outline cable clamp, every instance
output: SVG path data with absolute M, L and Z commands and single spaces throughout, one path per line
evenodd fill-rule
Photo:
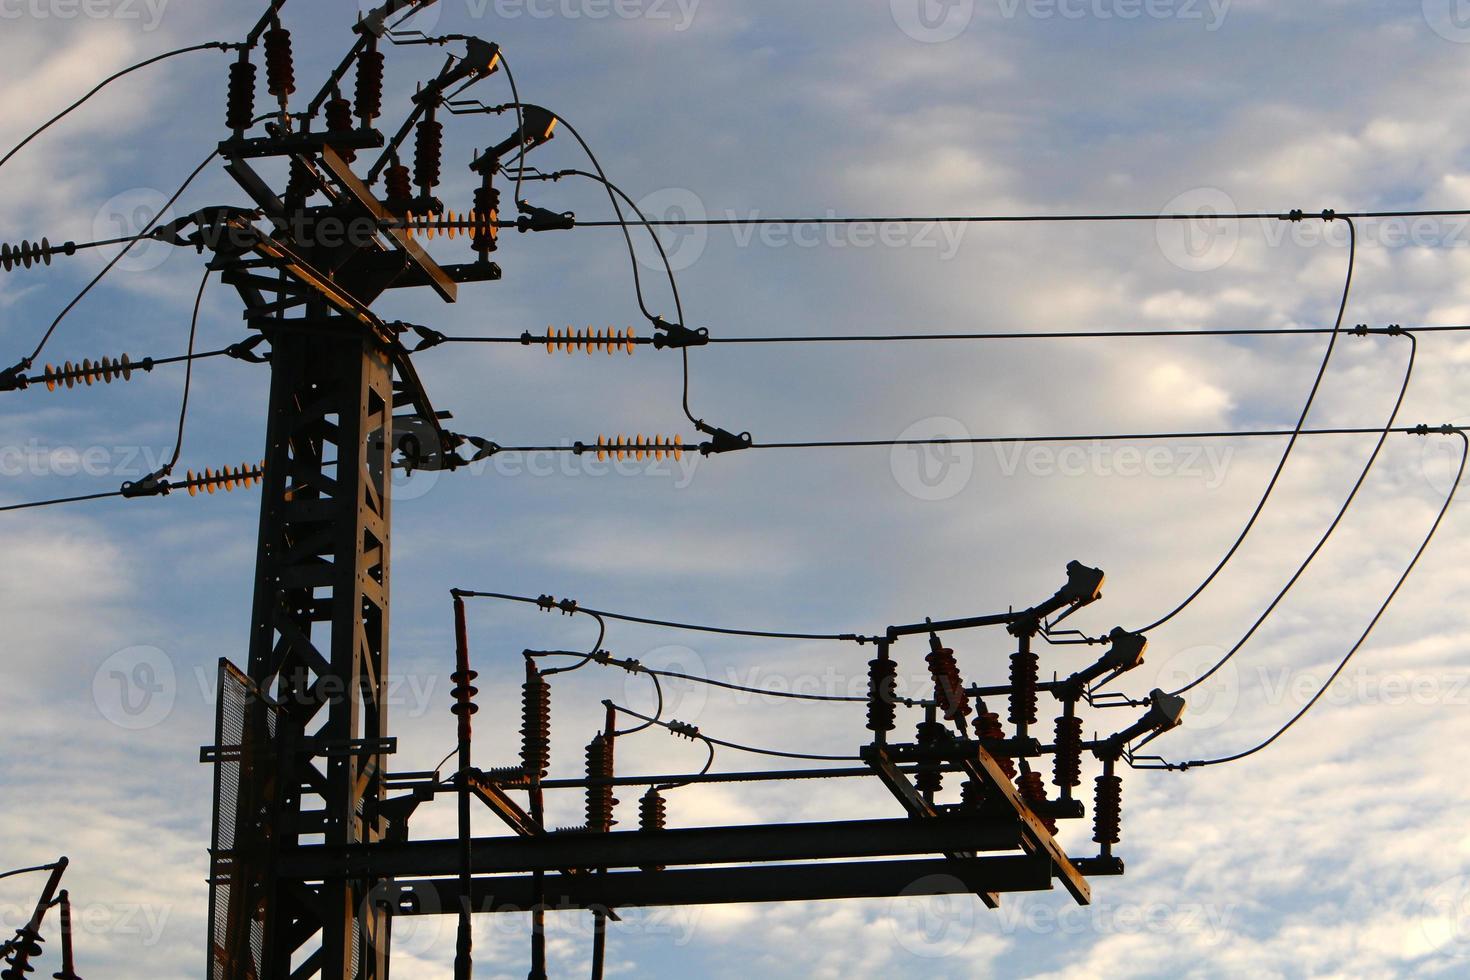
M 1445 423 L 1437 427 L 1422 423 L 1409 430 L 1410 434 L 1421 436 L 1427 436 L 1432 434 L 1445 435 L 1452 435 L 1456 434 L 1460 431 L 1456 426 L 1451 423 Z
M 1300 209 L 1293 209 L 1285 215 L 1281 216 L 1279 220 L 1295 222 L 1299 222 L 1303 220 L 1304 216 L 1304 212 Z
M 702 420 L 695 424 L 699 431 L 711 437 L 710 441 L 699 444 L 699 450 L 702 455 L 707 456 L 748 449 L 753 446 L 753 436 L 748 432 L 743 432 L 737 435 L 720 428 L 708 425 Z
M 124 482 L 119 490 L 123 497 L 128 499 L 155 496 L 166 496 L 171 492 L 172 486 L 167 478 L 169 471 L 166 467 L 135 482 Z
M 261 354 L 254 353 L 255 349 L 266 339 L 264 334 L 260 334 L 232 345 L 225 349 L 226 355 L 236 359 L 247 361 L 253 363 L 268 363 L 270 359 L 269 353 Z
M 666 321 L 660 316 L 656 316 L 651 319 L 655 329 L 664 332 L 655 336 L 653 342 L 655 349 L 677 349 L 704 346 L 709 343 L 709 328 L 690 329 L 681 324 Z
M 0 391 L 10 391 L 23 390 L 29 387 L 30 381 L 24 374 L 33 366 L 31 360 L 27 358 L 22 360 L 15 365 L 0 372 Z
M 575 226 L 575 214 L 569 211 L 559 213 L 533 205 L 525 201 L 517 201 L 520 216 L 516 221 L 516 227 L 521 233 L 560 230 L 572 230 Z
M 692 741 L 701 737 L 700 731 L 697 725 L 676 720 L 671 720 L 666 726 L 672 734 L 690 739 Z

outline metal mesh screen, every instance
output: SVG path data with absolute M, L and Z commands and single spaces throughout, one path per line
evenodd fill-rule
M 276 712 L 245 674 L 226 660 L 220 660 L 215 741 L 205 760 L 214 763 L 213 820 L 210 872 L 208 976 L 213 980 L 259 980 L 263 975 L 264 926 L 259 903 L 265 884 L 262 876 L 272 823 L 268 801 L 259 796 L 263 781 L 255 777 L 254 768 L 269 750 L 276 731 Z

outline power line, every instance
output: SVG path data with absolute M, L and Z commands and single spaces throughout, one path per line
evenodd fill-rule
M 1337 219 L 1370 219 L 1424 217 L 1470 217 L 1470 209 L 1437 209 L 1431 210 L 1369 211 L 1277 212 L 1240 212 L 1213 214 L 1178 213 L 1070 214 L 1049 215 L 1043 214 L 916 216 L 855 216 L 655 219 L 649 223 L 654 227 L 699 227 L 783 225 L 923 224 L 950 223 L 978 224 L 992 223 L 1187 221 L 1214 220 L 1228 221 L 1265 220 L 1297 221 L 1308 219 L 1331 221 Z M 618 221 L 577 221 L 577 227 L 618 227 Z
M 1455 479 L 1427 534 L 1388 595 L 1379 607 L 1363 632 L 1332 673 L 1307 703 L 1271 736 L 1249 749 L 1224 757 L 1180 763 L 1171 763 L 1164 760 L 1155 760 L 1156 764 L 1142 764 L 1134 767 L 1180 771 L 1229 763 L 1249 757 L 1267 748 L 1288 731 L 1318 703 L 1367 640 L 1431 543 L 1451 505 L 1465 473 L 1467 459 L 1470 459 L 1470 439 L 1461 430 L 1458 434 L 1462 440 L 1462 455 Z
M 1408 335 L 1411 347 L 1403 381 L 1390 417 L 1358 477 L 1327 529 L 1291 577 L 1234 647 L 1203 674 L 1170 694 L 1177 696 L 1193 689 L 1213 675 L 1239 652 L 1288 594 L 1325 546 L 1340 524 L 1361 489 L 1378 458 L 1405 399 L 1413 372 L 1418 345 L 1413 335 Z
M 757 747 L 712 737 L 701 732 L 698 727 L 678 722 L 664 722 L 619 705 L 613 705 L 609 701 L 609 705 L 618 711 L 663 727 L 675 734 L 691 738 L 698 738 L 717 746 L 737 751 L 766 756 L 799 760 L 840 762 L 863 761 L 860 756 L 843 756 L 801 753 Z
M 1170 611 L 1138 632 L 1147 633 L 1169 622 L 1184 610 L 1208 588 L 1234 557 L 1254 527 L 1273 493 L 1299 439 L 1326 373 L 1337 343 L 1351 291 L 1357 251 L 1357 233 L 1354 221 L 1347 219 L 1350 237 L 1346 277 L 1332 334 L 1318 370 L 1291 436 L 1261 497 L 1239 534 L 1224 555 L 1201 583 L 1181 602 Z M 1409 365 L 1394 413 L 1388 424 L 1391 426 L 1408 385 L 1413 363 L 1412 352 Z M 1411 338 L 1413 352 L 1417 353 L 1417 343 Z M 1380 449 L 1387 434 L 1386 430 L 1378 445 Z

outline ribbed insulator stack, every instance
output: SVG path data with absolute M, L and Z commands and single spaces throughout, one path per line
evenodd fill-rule
M 1005 734 L 998 713 L 982 710 L 976 719 L 976 737 L 982 740 L 991 741 L 1004 740 Z M 995 759 L 998 765 L 1008 778 L 1014 780 L 1016 775 L 1015 763 L 1009 757 L 996 755 Z
M 111 384 L 114 380 L 131 381 L 134 370 L 152 371 L 153 365 L 151 358 L 140 362 L 133 362 L 125 352 L 116 360 L 105 356 L 95 362 L 88 359 L 75 363 L 68 360 L 58 367 L 47 363 L 40 379 L 49 391 L 54 391 L 63 386 L 69 389 L 82 384 L 90 386 L 96 383 Z
M 479 692 L 473 683 L 478 676 L 478 672 L 471 669 L 454 671 L 450 676 L 453 686 L 452 691 L 453 703 L 450 710 L 457 717 L 471 717 L 478 712 L 479 706 L 473 702 Z
M 420 234 L 430 240 L 441 234 L 453 240 L 461 233 L 473 236 L 483 235 L 496 219 L 494 214 L 477 210 L 470 212 L 458 212 L 450 211 L 420 217 L 408 212 L 406 216 L 406 228 L 410 237 Z
M 266 65 L 268 92 L 277 99 L 284 110 L 290 97 L 295 91 L 295 80 L 291 33 L 277 24 L 264 34 L 264 54 Z
M 942 789 L 943 775 L 935 764 L 921 763 L 918 771 L 915 775 L 915 784 L 921 792 L 937 793 Z M 938 746 L 948 732 L 941 723 L 924 721 L 918 724 L 916 740 L 921 749 L 932 749 Z
M 443 126 L 436 119 L 426 118 L 419 123 L 416 131 L 414 169 L 415 181 L 423 194 L 428 197 L 441 181 L 443 141 Z
M 628 355 L 634 354 L 636 333 L 633 327 L 627 327 L 625 331 L 620 331 L 615 327 L 608 327 L 600 330 L 592 327 L 582 330 L 569 326 L 564 331 L 549 326 L 544 340 L 537 339 L 544 344 L 548 353 L 564 352 L 570 354 L 583 351 L 590 355 L 602 351 L 611 355 L 623 349 Z
M 935 698 L 947 722 L 967 718 L 973 711 L 968 694 L 965 690 L 953 650 L 942 645 L 937 636 L 930 636 L 930 653 L 925 658 L 934 682 Z
M 641 831 L 661 831 L 665 829 L 667 820 L 667 803 L 657 787 L 651 787 L 640 800 L 639 809 L 639 827 Z M 641 871 L 664 871 L 664 865 L 643 865 Z
M 325 112 L 326 127 L 329 133 L 336 134 L 351 133 L 354 129 L 351 103 L 339 95 L 327 101 L 324 108 Z M 356 159 L 356 151 L 346 147 L 336 147 L 338 154 L 349 163 Z
M 364 128 L 370 127 L 375 119 L 382 114 L 385 57 L 377 48 L 376 39 L 372 38 L 358 58 L 355 94 L 356 114 Z
M 1106 774 L 1096 778 L 1093 840 L 1100 845 L 1109 846 L 1119 843 L 1121 820 L 1121 794 L 1122 778 L 1116 775 Z
M 289 169 L 286 197 L 288 201 L 298 204 L 303 204 L 312 197 L 316 190 L 316 183 L 309 166 L 303 160 L 292 158 Z
M 227 113 L 227 126 L 238 134 L 242 134 L 251 127 L 255 117 L 255 94 L 257 71 L 253 63 L 243 59 L 231 64 L 229 74 Z
M 500 191 L 492 187 L 482 186 L 476 189 L 474 196 L 474 207 L 477 214 L 487 216 L 487 220 L 477 223 L 472 244 L 476 252 L 487 255 L 497 249 L 498 229 L 495 223 L 499 219 Z
M 896 712 L 894 700 L 897 676 L 897 665 L 890 657 L 879 657 L 869 661 L 868 719 L 866 728 L 874 732 L 888 733 L 894 729 Z
M 1039 672 L 1039 656 L 1028 649 L 1022 649 L 1010 657 L 1010 681 L 1011 687 L 1009 720 L 1014 724 L 1024 726 L 1034 725 L 1037 721 L 1037 711 Z
M 396 162 L 385 170 L 386 199 L 385 204 L 391 210 L 399 214 L 406 214 L 413 205 L 413 192 L 411 172 L 408 167 Z
M 961 784 L 961 808 L 968 811 L 975 811 L 980 809 L 984 802 L 984 789 L 981 783 L 972 779 L 967 779 Z
M 34 265 L 50 265 L 55 254 L 75 255 L 76 247 L 74 241 L 53 247 L 47 238 L 43 238 L 39 243 L 24 240 L 16 244 L 0 244 L 0 268 L 10 272 L 17 264 L 27 269 Z
M 0 980 L 28 980 L 28 975 L 34 971 L 34 967 L 30 966 L 28 960 L 38 958 L 42 955 L 44 939 L 27 928 L 18 929 L 11 947 L 11 964 L 23 963 L 23 966 L 12 965 L 0 973 Z
M 1064 715 L 1056 719 L 1055 749 L 1053 783 L 1064 789 L 1075 787 L 1081 783 L 1081 759 L 1083 736 L 1083 721 L 1074 715 Z
M 619 801 L 613 797 L 613 787 L 608 784 L 588 785 L 586 789 L 586 803 L 587 829 L 596 832 L 607 832 L 616 823 L 613 818 L 613 809 Z M 586 774 L 588 779 L 611 779 L 613 774 L 611 739 L 608 735 L 598 735 L 586 747 Z
M 175 486 L 176 489 L 186 489 L 191 498 L 201 493 L 231 492 L 238 487 L 248 489 L 261 479 L 263 474 L 263 464 L 253 465 L 243 463 L 237 467 L 223 467 L 217 470 L 210 468 L 198 472 L 191 470 L 186 471 L 186 478 L 184 482 Z
M 648 459 L 661 461 L 668 457 L 677 460 L 683 459 L 684 447 L 682 436 L 651 436 L 646 438 L 641 434 L 632 439 L 621 435 L 610 438 L 599 435 L 595 448 L 598 461 L 604 461 L 609 458 L 619 461 L 630 459 L 641 461 Z
M 550 723 L 550 686 L 529 659 L 526 666 L 526 679 L 523 686 L 522 755 L 524 773 L 534 781 L 545 777 L 549 768 Z
M 1033 770 L 1023 774 L 1018 781 L 1017 786 L 1020 796 L 1027 804 L 1033 808 L 1046 803 L 1048 798 L 1042 776 L 1040 772 Z M 1050 833 L 1055 834 L 1057 830 L 1055 819 L 1038 814 L 1040 820 Z

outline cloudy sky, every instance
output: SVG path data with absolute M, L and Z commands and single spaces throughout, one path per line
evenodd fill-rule
M 620 0 L 444 0 L 414 26 L 499 41 L 526 99 L 552 107 L 584 133 L 611 177 L 659 217 L 1470 208 L 1470 12 L 1453 0 L 1276 4 L 1255 0 Z M 1283 439 L 1122 444 L 1009 442 L 962 451 L 771 451 L 616 470 L 554 456 L 503 456 L 470 472 L 401 480 L 396 489 L 392 696 L 400 770 L 431 768 L 452 745 L 450 587 L 559 595 L 640 615 L 798 631 L 879 631 L 887 624 L 995 611 L 1050 596 L 1073 558 L 1108 571 L 1105 599 L 1072 620 L 1091 634 L 1149 623 L 1188 595 L 1237 537 L 1282 453 Z M 1465 511 L 1458 507 L 1373 637 L 1321 704 L 1268 752 L 1217 770 L 1127 774 L 1121 879 L 1099 879 L 1087 910 L 1058 892 L 1008 899 L 997 913 L 962 900 L 880 901 L 634 913 L 612 931 L 608 967 L 619 976 L 934 977 L 1463 975 L 1470 960 L 1470 850 L 1461 746 L 1470 735 Z M 0 513 L 0 648 L 5 658 L 0 868 L 70 857 L 80 973 L 108 977 L 197 977 L 203 967 L 210 776 L 196 749 L 212 739 L 214 664 L 244 661 L 258 495 L 238 493 Z M 670 231 L 687 321 L 717 335 L 1332 326 L 1349 257 L 1342 223 L 1127 223 Z M 1327 342 L 1315 336 L 707 348 L 691 355 L 690 404 L 697 416 L 764 441 L 1288 428 L 1301 410 Z M 1171 759 L 1200 759 L 1253 746 L 1301 708 L 1369 622 L 1449 492 L 1459 441 L 1394 435 L 1321 556 L 1228 668 L 1194 691 L 1186 727 L 1153 744 Z M 21 153 L 0 173 L 1 240 L 87 240 L 135 232 L 224 135 L 225 55 L 196 53 L 128 77 Z M 694 435 L 680 410 L 680 364 L 668 354 L 568 359 L 513 346 L 426 350 L 417 367 L 455 428 L 510 445 L 569 443 L 622 432 Z M 5 149 L 111 71 L 173 47 L 244 35 L 263 4 L 202 0 L 0 0 L 0 58 L 8 83 L 0 146 Z M 1147 663 L 1118 686 L 1132 695 L 1188 681 L 1237 642 L 1322 536 L 1369 457 L 1371 436 L 1304 439 L 1247 543 L 1209 591 L 1153 636 Z M 164 367 L 125 386 L 6 394 L 0 428 L 0 504 L 110 490 L 153 469 L 171 450 L 183 372 Z M 642 323 L 621 238 L 614 229 L 504 238 L 504 282 L 465 288 L 453 307 L 425 292 L 390 296 L 380 311 L 459 335 Z M 1470 324 L 1470 223 L 1363 221 L 1347 324 Z M 42 360 L 179 354 L 203 260 L 194 253 L 151 244 L 130 255 L 64 323 Z M 763 688 L 860 691 L 868 654 L 851 646 L 730 640 L 617 625 L 605 643 L 616 654 Z M 850 755 L 865 738 L 860 706 L 811 706 L 669 685 L 669 714 L 717 736 L 777 748 Z M 521 649 L 590 645 L 587 623 L 479 602 L 470 621 L 483 692 L 476 757 L 511 763 Z M 898 815 L 877 784 L 687 789 L 670 794 L 671 823 L 686 826 Z M 266 369 L 222 358 L 199 364 L 181 467 L 232 465 L 261 456 Z M 1339 341 L 1310 421 L 1321 426 L 1383 426 L 1406 374 L 1408 341 L 1382 336 Z M 92 253 L 0 276 L 0 362 L 14 363 L 109 256 Z M 604 698 L 648 708 L 646 681 L 590 668 L 555 683 L 553 772 L 574 774 Z M 1470 343 L 1443 332 L 1423 336 L 1400 423 L 1465 421 Z M 302 90 L 342 57 L 355 2 L 288 3 Z M 449 977 L 453 922 L 423 919 L 395 936 L 395 967 L 403 977 Z M 508 135 L 508 119 L 467 117 L 450 123 L 444 198 L 468 209 L 471 152 Z M 480 976 L 524 976 L 527 922 L 511 915 L 477 923 Z M 620 770 L 654 774 L 702 764 L 697 746 L 650 732 L 619 746 Z M 1004 635 L 972 634 L 955 643 L 966 680 L 998 682 L 1011 649 Z M 238 299 L 217 285 L 205 294 L 199 344 L 212 349 L 244 338 Z M 581 975 L 591 947 L 586 916 L 554 916 L 553 975 Z M 439 48 L 390 52 L 390 114 L 440 63 Z M 527 187 L 538 205 L 607 218 L 598 188 L 565 181 Z M 245 202 L 217 166 L 192 186 L 178 209 Z M 0 881 L 0 928 L 17 927 L 40 881 Z M 639 265 L 651 310 L 672 316 L 673 304 L 645 236 Z M 537 153 L 544 168 L 587 166 L 565 136 Z M 1044 671 L 1075 671 L 1088 656 L 1067 646 L 1044 652 Z M 419 836 L 452 833 L 452 806 L 417 816 Z M 1111 733 L 1134 720 L 1134 710 L 1091 712 L 1088 729 Z M 899 650 L 904 675 L 920 685 L 923 646 Z M 1092 853 L 1089 828 L 1063 829 L 1072 853 Z M 760 758 L 720 752 L 719 768 L 760 768 Z M 576 797 L 552 802 L 554 824 L 574 822 Z M 509 101 L 503 75 L 482 85 L 487 102 Z M 450 261 L 468 255 L 460 242 L 431 246 Z

